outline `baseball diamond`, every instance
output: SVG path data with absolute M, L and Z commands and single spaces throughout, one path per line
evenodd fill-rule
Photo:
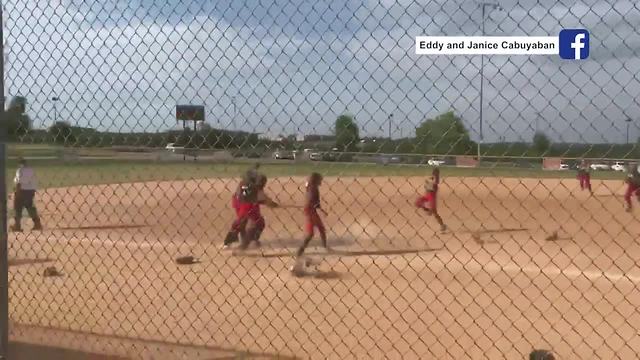
M 586 359 L 639 359 L 640 355 L 640 29 L 640 8 L 634 1 L 464 0 L 242 0 L 66 1 L 0 0 L 0 100 L 0 148 L 2 229 L 0 239 L 0 359 L 95 359 L 170 360 L 249 359 Z

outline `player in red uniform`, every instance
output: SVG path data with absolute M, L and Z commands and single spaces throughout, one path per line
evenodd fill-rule
M 261 212 L 260 206 L 264 205 L 274 209 L 280 206 L 265 193 L 265 189 L 267 181 L 267 177 L 263 174 L 259 174 L 257 177 L 256 186 L 257 192 L 256 197 L 256 201 L 253 206 L 248 215 L 248 221 L 246 235 L 241 241 L 238 250 L 246 250 L 251 242 L 255 242 L 258 247 L 261 245 L 259 239 L 266 225 L 265 220 Z
M 236 213 L 236 218 L 233 223 L 230 230 L 226 236 L 223 245 L 223 249 L 227 248 L 233 243 L 238 241 L 238 235 L 241 238 L 247 237 L 245 231 L 250 215 L 256 215 L 252 211 L 257 201 L 257 178 L 258 176 L 257 169 L 260 165 L 256 165 L 245 173 L 236 190 L 232 197 L 232 206 Z
M 581 190 L 585 190 L 585 189 L 589 190 L 590 193 L 593 194 L 590 181 L 590 168 L 588 162 L 584 160 L 583 159 L 578 167 L 578 171 L 577 178 L 579 181 Z
M 625 201 L 626 205 L 626 211 L 631 213 L 632 209 L 632 205 L 631 196 L 635 194 L 637 199 L 640 203 L 640 169 L 638 164 L 628 164 L 628 173 L 625 182 L 627 185 L 627 189 L 624 196 Z
M 437 210 L 437 202 L 438 188 L 440 177 L 440 173 L 439 168 L 435 168 L 432 173 L 431 177 L 425 181 L 425 195 L 417 199 L 415 203 L 416 207 L 423 209 L 428 215 L 433 215 L 436 219 L 440 227 L 442 232 L 446 232 L 447 228 Z
M 330 250 L 327 245 L 326 231 L 323 223 L 318 211 L 322 211 L 326 216 L 326 212 L 321 207 L 319 187 L 321 186 L 323 178 L 319 173 L 314 172 L 310 176 L 306 185 L 306 196 L 304 208 L 304 212 L 306 220 L 305 227 L 305 237 L 303 243 L 296 253 L 296 263 L 289 269 L 294 272 L 301 270 L 302 266 L 301 260 L 305 250 L 314 235 L 315 229 L 317 228 L 324 248 Z
M 261 164 L 257 163 L 246 172 L 243 178 L 238 185 L 238 187 L 232 196 L 232 208 L 234 208 L 237 217 L 239 217 L 240 207 L 240 203 L 239 196 L 241 192 L 242 186 L 247 182 L 256 181 L 258 174 L 258 170 Z

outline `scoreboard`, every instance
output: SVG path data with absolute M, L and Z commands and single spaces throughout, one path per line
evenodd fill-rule
M 176 105 L 176 119 L 184 121 L 205 121 L 204 114 L 204 106 L 196 105 Z

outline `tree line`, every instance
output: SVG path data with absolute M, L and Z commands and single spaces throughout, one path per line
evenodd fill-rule
M 380 138 L 360 138 L 358 127 L 353 117 L 349 115 L 342 115 L 338 117 L 335 124 L 336 146 L 340 151 L 353 152 L 395 154 L 463 155 L 477 156 L 477 143 L 470 139 L 469 132 L 461 118 L 456 115 L 452 110 L 424 121 L 416 128 L 414 136 L 400 139 Z M 640 158 L 640 138 L 638 143 L 622 144 L 552 143 L 548 136 L 542 132 L 536 132 L 530 142 L 508 142 L 486 143 L 482 144 L 480 152 L 482 157 L 525 157 L 538 158 L 542 157 L 593 158 L 611 158 L 615 159 Z
M 283 136 L 280 141 L 261 140 L 255 133 L 217 129 L 205 124 L 198 129 L 174 130 L 152 133 L 145 132 L 137 133 L 104 132 L 89 128 L 73 126 L 65 121 L 58 121 L 46 130 L 33 129 L 32 122 L 26 111 L 26 98 L 17 95 L 10 102 L 5 114 L 7 133 L 10 140 L 39 143 L 54 143 L 67 146 L 86 147 L 132 146 L 139 147 L 163 147 L 170 143 L 188 148 L 211 149 L 278 148 L 291 150 L 303 148 L 307 146 L 304 142 L 297 142 L 295 136 Z M 413 136 L 400 139 L 361 137 L 359 128 L 353 116 L 348 114 L 339 115 L 335 121 L 333 147 L 342 152 L 402 154 L 457 155 L 477 156 L 477 143 L 471 140 L 469 132 L 461 118 L 452 111 L 448 111 L 433 118 L 426 119 L 416 128 Z M 503 142 L 482 144 L 480 155 L 490 157 L 543 157 L 640 158 L 640 146 L 636 144 L 616 144 L 552 143 L 545 133 L 537 132 L 530 142 Z

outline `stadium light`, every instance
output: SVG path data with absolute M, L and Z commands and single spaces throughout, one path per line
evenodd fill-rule
M 54 124 L 57 123 L 58 119 L 57 103 L 60 99 L 59 97 L 55 96 L 50 98 L 53 102 L 54 106 Z
M 481 145 L 483 142 L 483 100 L 484 64 L 484 55 L 481 55 L 481 60 L 480 75 L 481 79 L 480 90 L 480 109 L 479 113 L 480 121 L 480 139 L 477 146 L 477 151 L 478 161 L 480 161 L 481 153 Z M 485 36 L 485 21 L 487 9 L 492 10 L 497 10 L 501 11 L 502 7 L 498 4 L 486 2 L 479 3 L 482 10 L 482 36 Z

